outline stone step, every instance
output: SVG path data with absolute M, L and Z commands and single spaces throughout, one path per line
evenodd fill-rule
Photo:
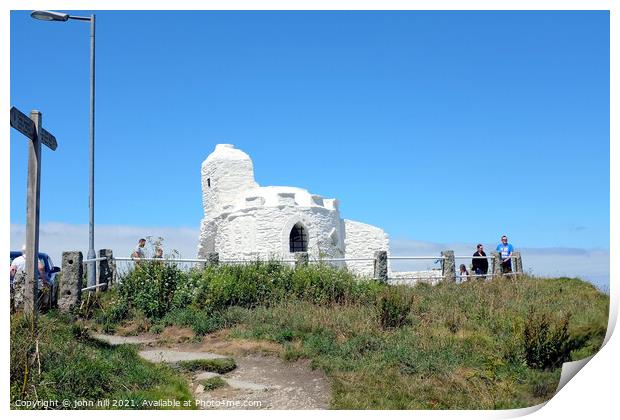
M 221 376 L 220 374 L 213 372 L 203 371 L 195 375 L 195 380 L 199 381 L 200 380 L 205 380 Z
M 227 378 L 217 373 L 203 371 L 194 376 L 194 380 L 197 381 L 210 379 L 215 377 L 219 377 L 225 382 L 232 388 L 246 390 L 261 391 L 265 391 L 274 388 L 273 386 L 244 381 L 236 379 Z M 198 394 L 204 391 L 204 387 L 202 387 L 202 391 L 197 390 Z M 199 385 L 200 388 L 203 385 Z
M 100 334 L 91 334 L 92 338 L 105 342 L 111 345 L 132 344 L 143 344 L 152 343 L 158 340 L 154 338 L 143 337 L 129 336 L 120 336 Z
M 174 363 L 182 361 L 188 361 L 206 359 L 223 359 L 228 358 L 227 356 L 206 352 L 191 352 L 177 351 L 166 349 L 156 349 L 152 350 L 144 350 L 139 352 L 139 355 L 143 358 L 152 362 L 161 363 Z
M 243 381 L 235 379 L 222 378 L 230 387 L 238 389 L 258 391 L 265 391 L 270 389 L 274 387 L 266 385 Z

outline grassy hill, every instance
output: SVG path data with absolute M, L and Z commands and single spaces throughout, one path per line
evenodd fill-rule
M 474 281 L 463 284 L 418 285 L 414 287 L 385 285 L 326 266 L 311 266 L 294 269 L 272 262 L 238 266 L 220 266 L 184 273 L 174 267 L 157 264 L 143 264 L 129 273 L 115 289 L 90 300 L 76 316 L 107 332 L 129 325 L 155 333 L 170 325 L 191 327 L 198 337 L 225 328 L 230 338 L 249 338 L 281 343 L 283 359 L 309 358 L 315 368 L 323 369 L 333 384 L 332 408 L 469 409 L 517 408 L 537 404 L 550 398 L 556 389 L 562 363 L 592 355 L 600 346 L 606 332 L 609 298 L 589 284 L 577 279 L 500 278 L 490 282 Z M 19 389 L 12 372 L 12 394 Z M 136 387 L 148 393 L 149 383 Z

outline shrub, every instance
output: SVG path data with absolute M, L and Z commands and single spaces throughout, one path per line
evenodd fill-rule
M 412 298 L 410 294 L 402 288 L 393 287 L 389 287 L 380 295 L 378 305 L 380 313 L 380 324 L 383 329 L 391 329 L 400 327 L 406 324 L 409 313 L 411 309 Z
M 174 265 L 150 261 L 143 261 L 125 276 L 119 286 L 119 294 L 125 302 L 143 313 L 150 319 L 157 319 L 162 317 L 172 308 L 173 300 L 178 283 L 184 282 L 187 275 Z
M 523 343 L 525 359 L 528 366 L 537 369 L 553 369 L 559 367 L 566 361 L 570 360 L 570 353 L 574 347 L 568 331 L 569 322 L 571 315 L 567 314 L 559 320 L 553 319 L 549 314 L 545 313 L 538 314 L 530 310 L 527 318 L 523 333 Z

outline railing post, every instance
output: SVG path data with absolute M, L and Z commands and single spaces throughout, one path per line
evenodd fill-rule
M 99 257 L 104 257 L 107 259 L 103 260 L 97 261 L 98 265 L 97 270 L 97 283 L 95 283 L 99 286 L 95 289 L 98 291 L 105 291 L 113 282 L 113 271 L 111 266 L 113 263 L 113 255 L 112 250 L 106 249 L 100 249 L 98 253 Z
M 513 253 L 513 265 L 514 271 L 519 274 L 517 275 L 521 275 L 523 274 L 522 261 L 521 253 L 518 251 L 514 252 Z
M 59 290 L 58 307 L 60 312 L 69 312 L 80 306 L 83 272 L 82 253 L 78 251 L 72 251 L 70 252 L 63 252 L 62 257 L 62 275 Z
M 385 283 L 388 281 L 388 266 L 387 251 L 376 251 L 374 255 L 374 277 L 375 279 Z
M 501 261 L 501 256 L 499 252 L 493 252 L 491 253 L 492 259 L 492 273 L 494 277 L 497 276 L 501 276 L 502 274 Z
M 12 307 L 14 311 L 17 311 L 23 309 L 25 296 L 26 276 L 25 271 L 19 270 L 15 275 L 12 286 Z
M 296 268 L 309 265 L 308 264 L 309 258 L 307 252 L 295 252 L 294 254 L 296 262 L 295 261 L 295 266 Z
M 442 272 L 443 280 L 449 282 L 456 282 L 455 258 L 453 250 L 447 250 L 441 252 L 441 256 L 445 259 L 442 260 Z

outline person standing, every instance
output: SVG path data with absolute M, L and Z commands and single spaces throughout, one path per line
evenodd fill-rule
M 497 246 L 496 251 L 500 253 L 501 264 L 502 272 L 503 274 L 512 272 L 511 259 L 513 251 L 513 246 L 509 243 L 506 235 L 501 236 L 501 243 Z
M 478 258 L 481 257 L 486 257 L 486 253 L 484 251 L 482 244 L 478 244 L 476 252 L 473 254 L 472 263 L 472 270 L 476 275 L 481 276 L 488 274 L 488 260 L 485 258 Z

